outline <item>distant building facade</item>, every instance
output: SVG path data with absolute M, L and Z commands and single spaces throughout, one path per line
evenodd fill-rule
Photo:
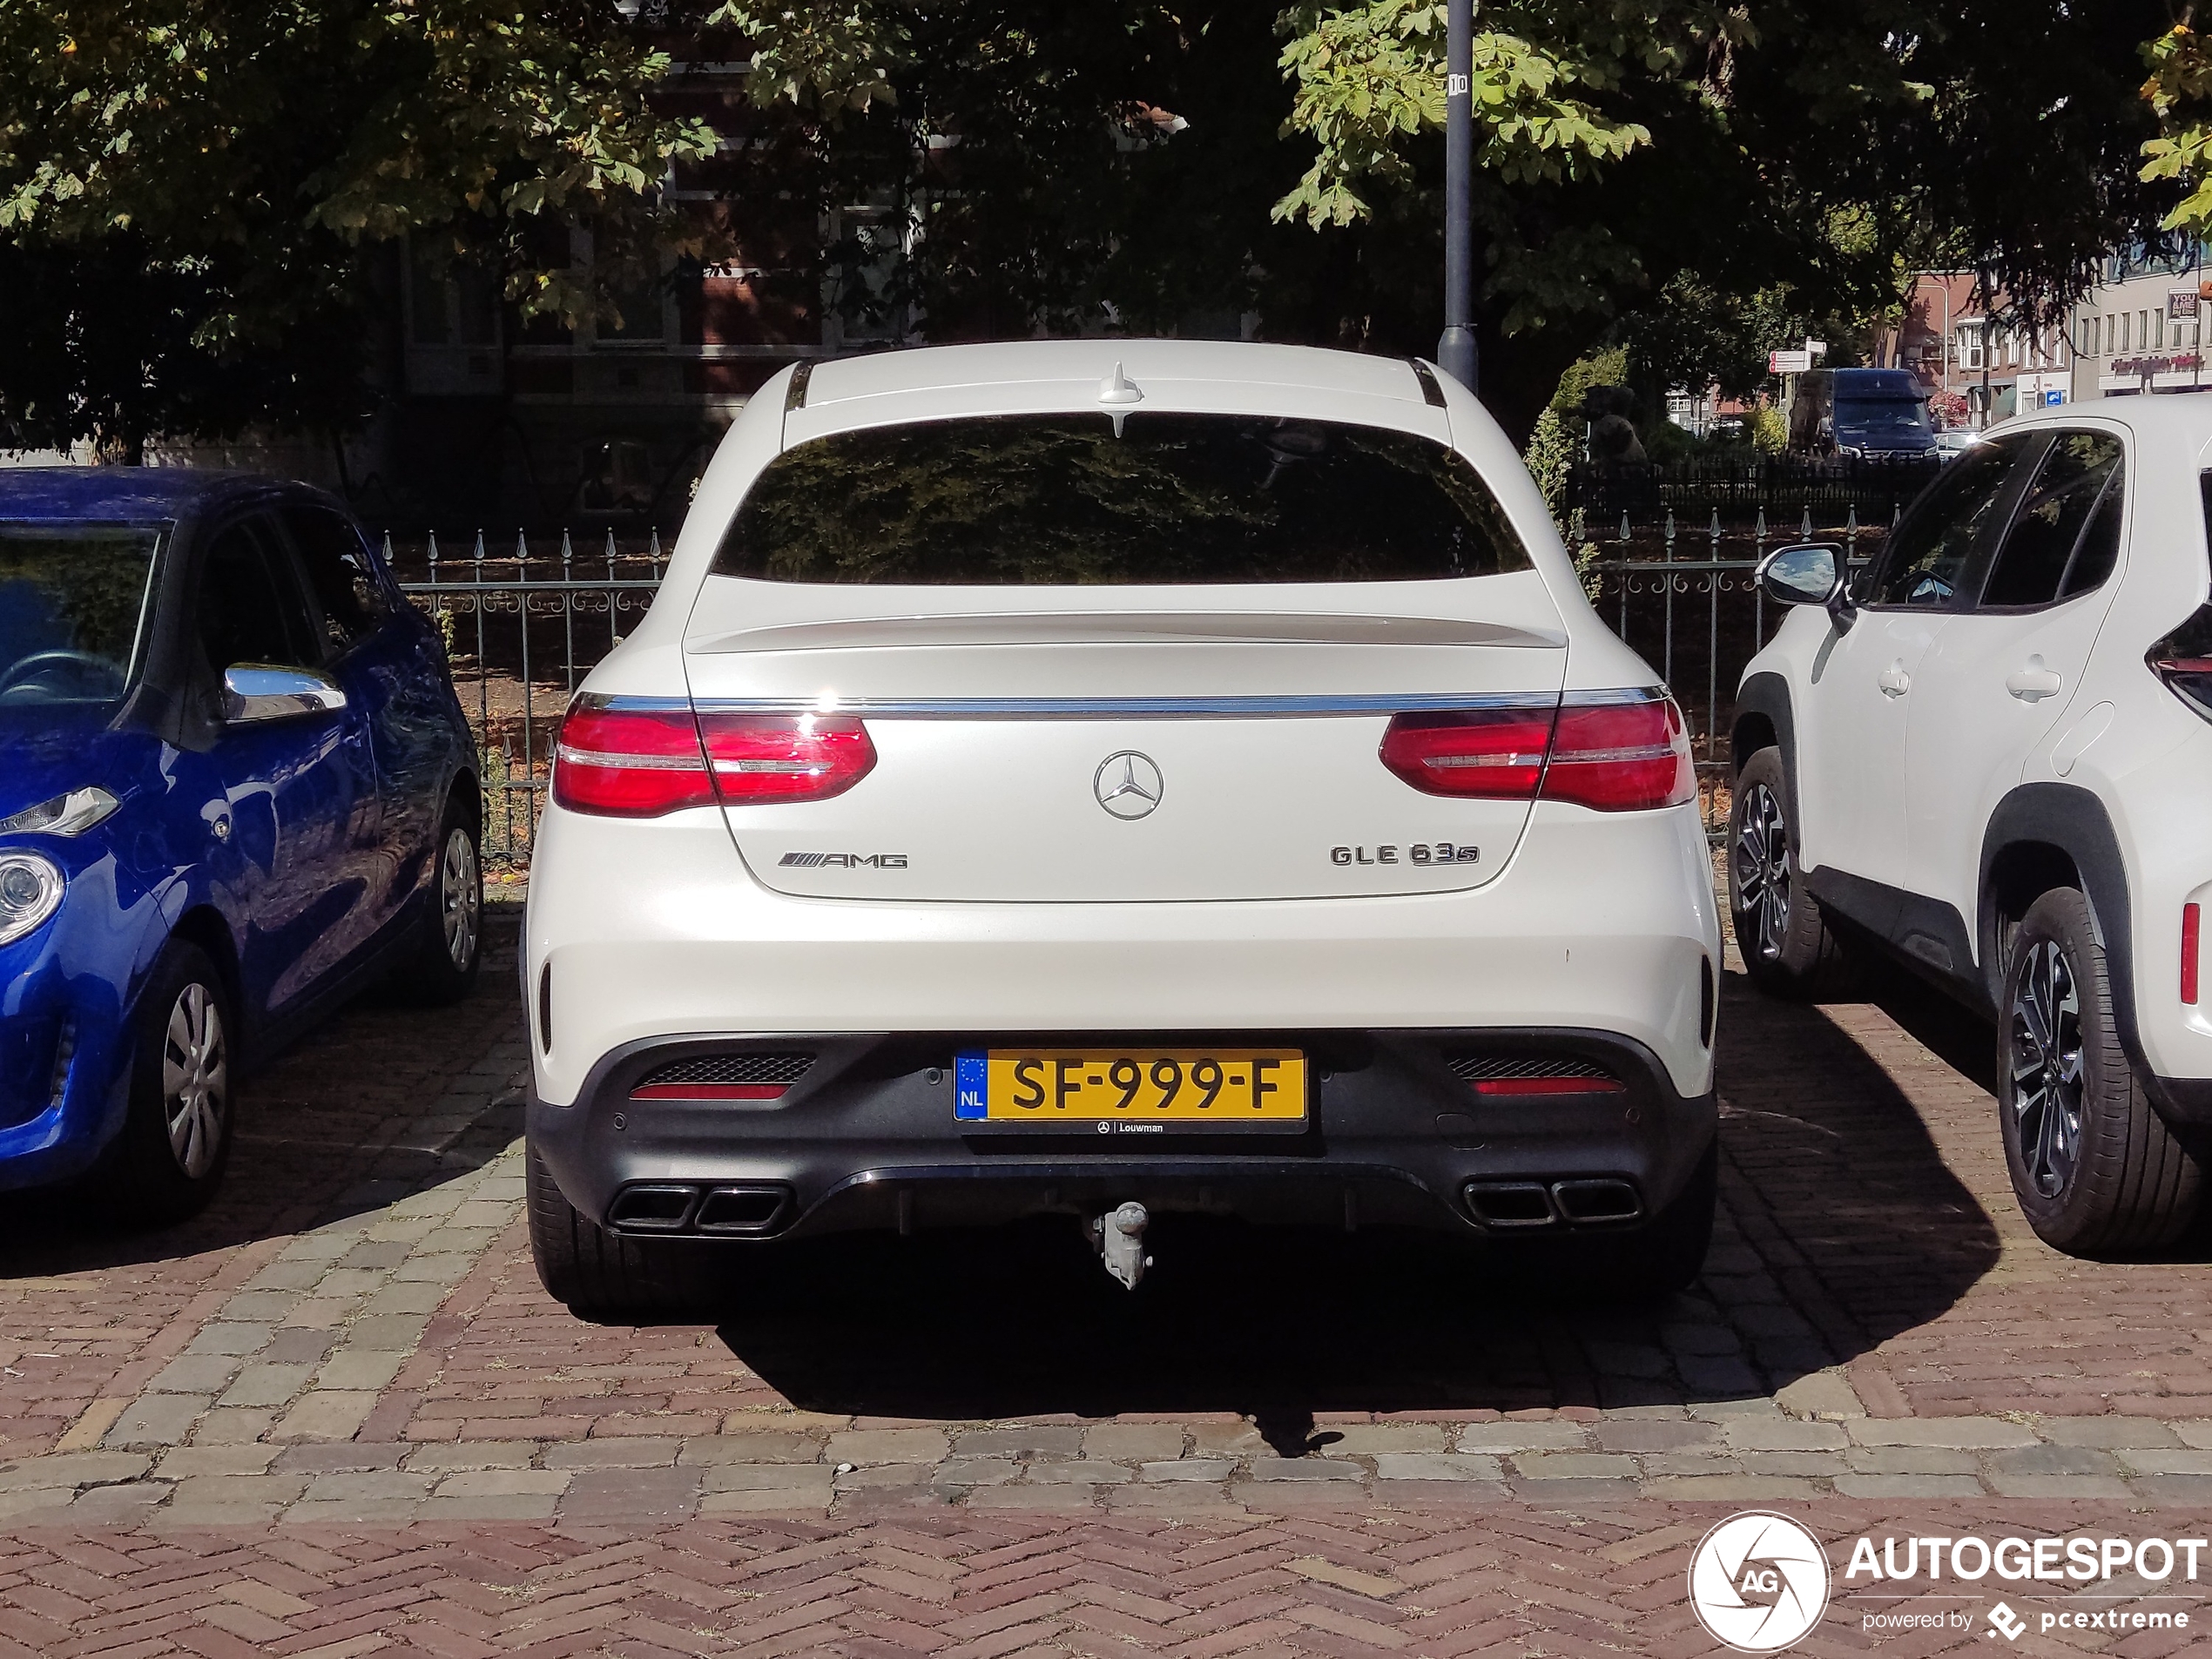
M 2101 281 L 2075 309 L 2071 327 L 2078 354 L 2071 389 L 2074 400 L 2212 390 L 2212 378 L 2205 374 L 2203 310 L 2212 307 L 2212 288 L 2203 243 L 2191 243 L 2180 250 L 2147 260 L 2117 255 L 2107 260 Z

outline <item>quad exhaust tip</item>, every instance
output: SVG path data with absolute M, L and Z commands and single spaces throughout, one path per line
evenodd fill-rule
M 793 1202 L 790 1189 L 772 1184 L 718 1185 L 707 1187 L 675 1184 L 641 1184 L 625 1188 L 617 1197 L 610 1211 L 609 1226 L 617 1232 L 713 1237 L 759 1237 L 776 1231 L 787 1221 Z
M 1476 1220 L 1487 1230 L 1497 1231 L 1532 1231 L 1549 1228 L 1617 1225 L 1641 1220 L 1645 1213 L 1637 1190 L 1631 1182 L 1615 1177 L 1554 1181 L 1472 1182 L 1464 1189 L 1465 1202 Z

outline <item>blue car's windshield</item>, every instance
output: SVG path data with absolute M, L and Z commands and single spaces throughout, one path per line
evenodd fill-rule
M 1837 430 L 1876 435 L 1929 435 L 1932 431 L 1925 405 L 1916 399 L 1904 398 L 1837 400 L 1834 421 Z
M 59 705 L 113 704 L 127 691 L 140 647 L 149 582 L 160 532 L 152 528 L 115 524 L 0 521 L 0 711 L 24 711 Z

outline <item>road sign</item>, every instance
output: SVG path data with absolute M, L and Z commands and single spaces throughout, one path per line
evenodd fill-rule
M 1813 367 L 1813 354 L 1809 349 L 1776 350 L 1770 354 L 1770 372 L 1777 374 L 1790 374 L 1809 373 Z

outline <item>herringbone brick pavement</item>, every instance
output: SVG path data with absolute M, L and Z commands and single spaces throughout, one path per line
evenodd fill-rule
M 1689 1614 L 1683 1586 L 1690 1549 L 1721 1510 L 1635 1504 L 1570 1511 L 1364 1508 L 1277 1519 L 1142 1522 L 941 1512 L 845 1527 L 792 1521 L 563 1528 L 497 1524 L 152 1533 L 38 1530 L 0 1539 L 0 1659 L 354 1659 L 373 1654 L 465 1659 L 813 1655 L 991 1659 L 1018 1654 L 1212 1656 L 1258 1652 L 1323 1655 L 1704 1655 L 1719 1650 Z M 1827 1524 L 1856 1531 L 2018 1532 L 2089 1526 L 2141 1533 L 2141 1517 L 2074 1506 L 1881 1509 L 1846 1505 Z M 1865 1612 L 1901 1603 L 1844 1586 L 1801 1653 L 1865 1652 Z M 1988 1647 L 1982 1615 L 1994 1592 L 1969 1598 L 1969 1629 L 1884 1636 L 1883 1653 L 1916 1656 Z M 2142 1657 L 2188 1650 L 2186 1632 L 2133 1634 L 2110 1650 Z M 2023 1616 L 2082 1600 L 2006 1593 Z M 2072 1652 L 2038 1635 L 2016 1644 L 2021 1653 Z

